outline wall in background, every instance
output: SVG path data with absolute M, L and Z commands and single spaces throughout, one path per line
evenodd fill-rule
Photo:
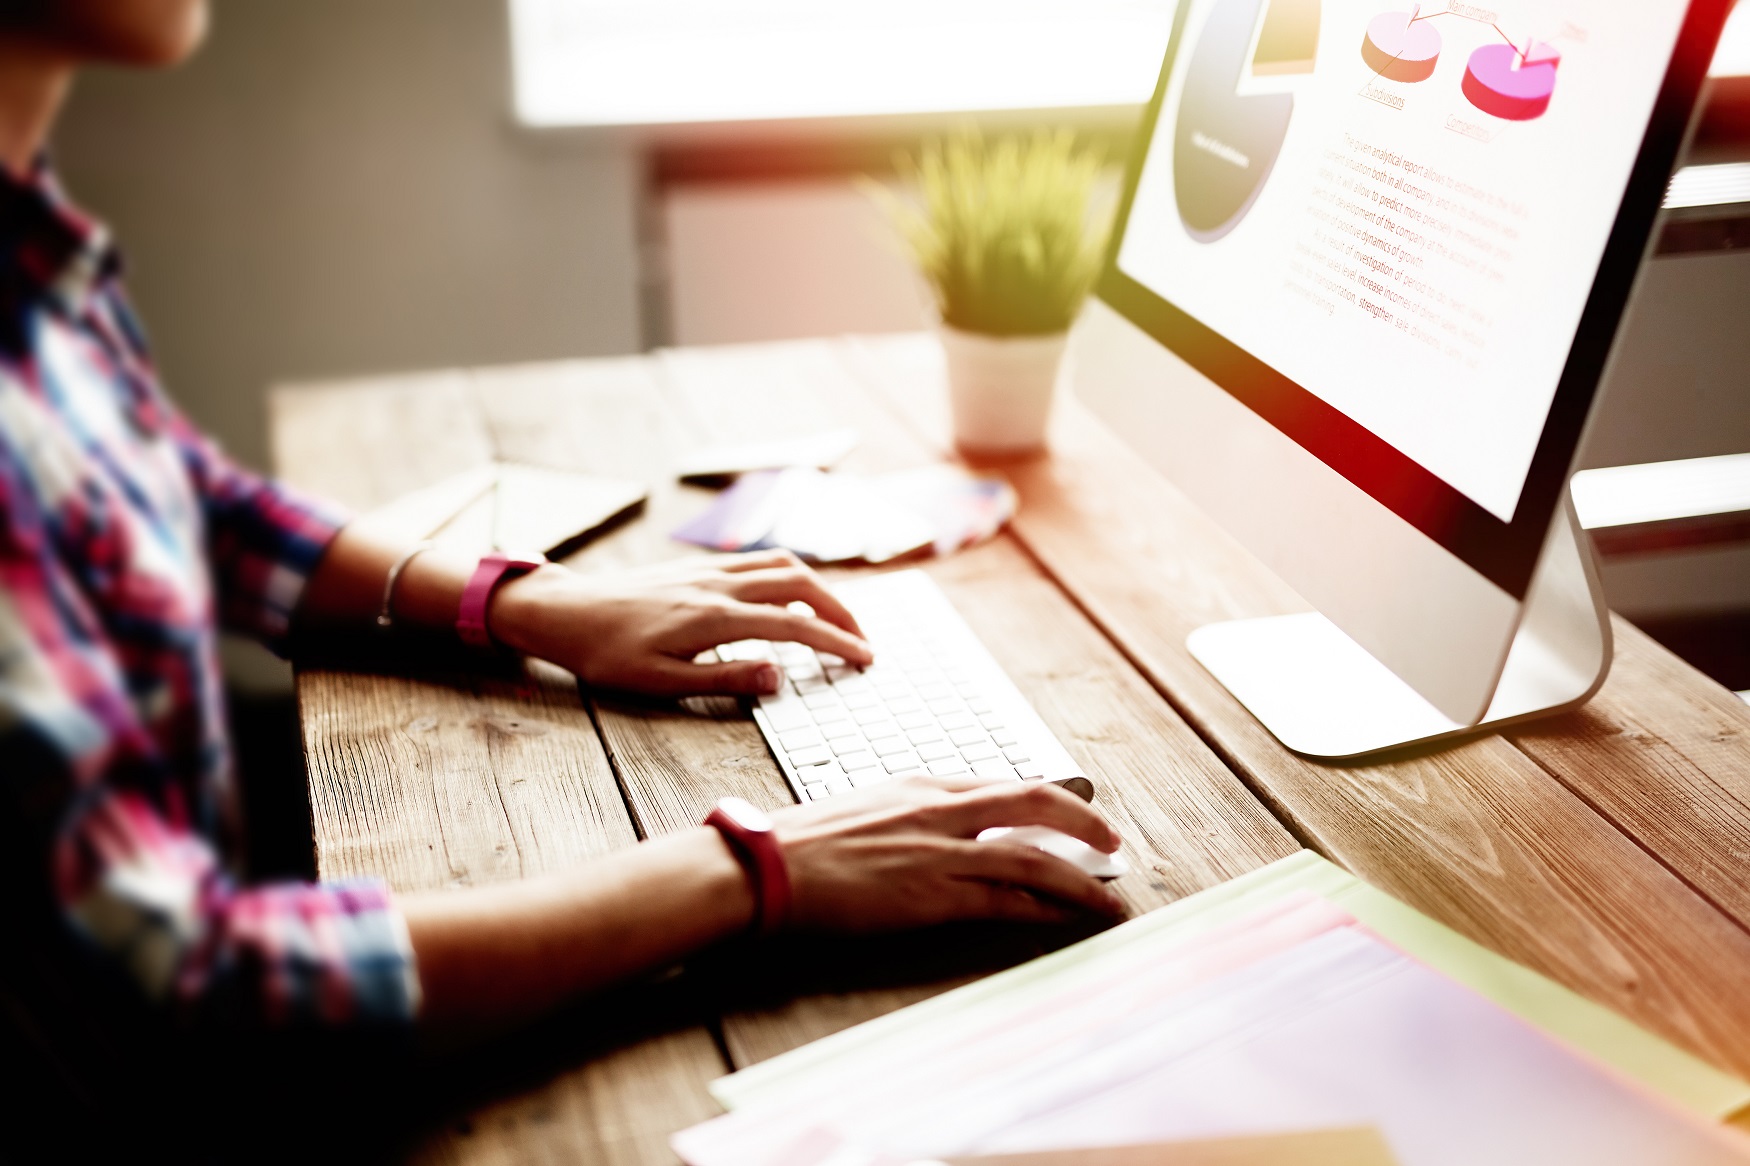
M 171 391 L 236 453 L 259 466 L 265 457 L 263 392 L 272 382 L 387 370 L 630 352 L 639 348 L 635 157 L 624 147 L 545 141 L 516 128 L 510 118 L 508 32 L 504 0 L 234 0 L 215 4 L 213 37 L 192 63 L 168 74 L 94 72 L 81 79 L 55 142 L 58 162 L 73 196 L 114 225 L 127 250 L 130 282 Z
M 932 317 L 929 294 L 882 208 L 852 180 L 831 178 L 769 182 L 686 183 L 674 185 L 662 192 L 660 209 L 669 296 L 669 339 L 678 345 L 783 339 L 851 332 L 890 332 L 923 328 Z

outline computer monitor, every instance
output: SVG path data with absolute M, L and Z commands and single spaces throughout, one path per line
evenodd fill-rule
M 1396 0 L 1181 0 L 1161 75 L 1130 162 L 1107 263 L 1076 341 L 1074 392 L 1306 599 L 1318 614 L 1213 625 L 1194 632 L 1190 650 L 1291 748 L 1318 756 L 1352 756 L 1574 706 L 1595 693 L 1609 664 L 1609 623 L 1566 496 L 1572 460 L 1731 0 L 1505 0 L 1500 8 L 1439 0 L 1421 7 Z

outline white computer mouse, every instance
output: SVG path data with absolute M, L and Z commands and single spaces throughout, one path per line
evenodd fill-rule
M 991 827 L 979 833 L 978 842 L 1001 840 L 1032 846 L 1069 862 L 1093 877 L 1105 880 L 1115 879 L 1129 873 L 1129 865 L 1121 855 L 1104 853 L 1068 834 L 1043 826 Z

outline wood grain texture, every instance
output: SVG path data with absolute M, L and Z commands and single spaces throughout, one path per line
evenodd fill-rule
M 1600 695 L 1573 714 L 1521 727 L 1507 734 L 1514 743 L 1741 925 L 1750 928 L 1750 705 L 1701 674 L 1626 621 L 1614 619 L 1616 653 L 1610 677 Z
M 377 874 L 404 890 L 474 885 L 548 872 L 635 843 L 637 835 L 601 741 L 571 677 L 549 666 L 530 663 L 519 672 L 411 670 L 403 676 L 306 667 L 298 672 L 298 689 L 320 875 Z M 548 1153 L 554 1161 L 667 1161 L 666 1135 L 718 1112 L 704 1088 L 725 1066 L 708 1028 L 654 1023 L 650 1035 L 597 1049 L 582 1037 L 569 1060 L 557 1053 L 547 1076 L 457 1099 L 470 1113 L 424 1141 L 416 1156 L 441 1161 L 519 1161 Z M 467 374 L 448 374 L 383 385 L 279 392 L 272 399 L 276 454 L 288 479 L 359 508 L 371 507 L 491 459 L 495 450 Z M 496 1055 L 517 1056 L 514 1043 Z
M 1750 937 L 1652 856 L 1588 806 L 1537 762 L 1498 735 L 1371 765 L 1317 765 L 1284 750 L 1185 650 L 1184 636 L 1204 622 L 1304 609 L 1304 604 L 1079 407 L 1067 401 L 1053 430 L 1053 456 L 1011 471 L 1023 504 L 1014 531 L 1052 575 L 1139 664 L 1193 726 L 1303 839 L 1360 876 L 1502 953 L 1544 972 L 1729 1069 L 1750 1073 L 1750 1001 L 1740 988 L 1750 961 Z M 848 357 L 921 432 L 945 440 L 941 357 L 925 338 L 849 343 Z M 1677 672 L 1658 681 L 1682 691 L 1704 681 Z M 1656 781 L 1654 774 L 1629 769 L 1611 782 Z M 1608 764 L 1609 758 L 1579 749 L 1572 760 Z

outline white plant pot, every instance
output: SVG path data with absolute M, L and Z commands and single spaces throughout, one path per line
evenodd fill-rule
M 1015 458 L 1043 451 L 1053 401 L 1068 341 L 1068 332 L 1037 336 L 1004 337 L 975 334 L 944 326 L 938 328 L 946 358 L 955 443 L 967 454 Z

